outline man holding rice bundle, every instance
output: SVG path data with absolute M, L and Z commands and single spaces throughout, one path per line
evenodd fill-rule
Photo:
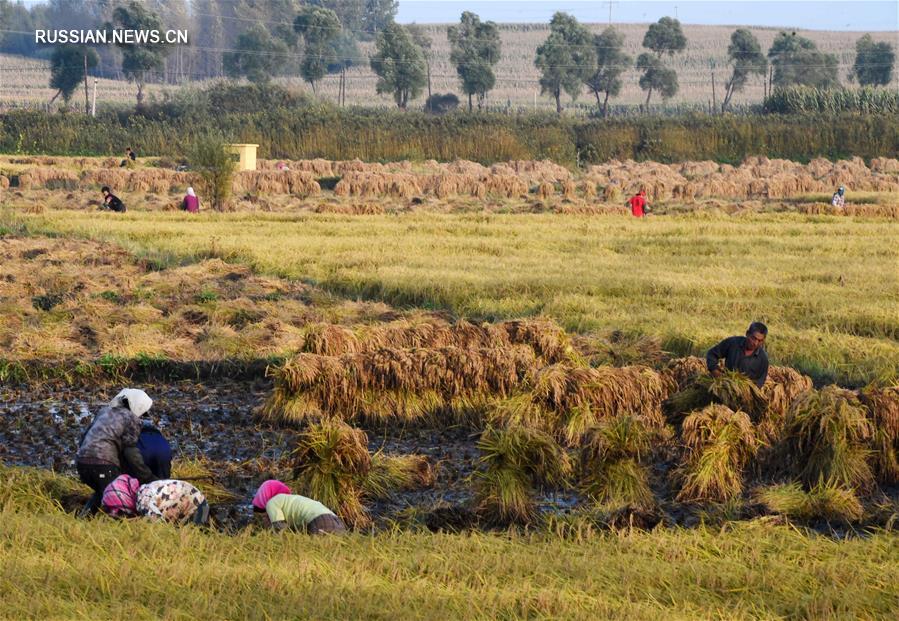
M 763 386 L 767 377 L 769 365 L 767 354 L 763 347 L 768 331 L 766 325 L 760 322 L 752 322 L 744 336 L 733 336 L 725 339 L 710 349 L 706 355 L 707 368 L 712 375 L 716 377 L 720 375 L 721 371 L 718 367 L 719 361 L 723 359 L 726 369 L 739 372 L 755 382 L 759 389 Z

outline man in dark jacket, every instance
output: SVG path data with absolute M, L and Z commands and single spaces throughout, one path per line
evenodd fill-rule
M 84 510 L 91 515 L 99 509 L 105 487 L 122 473 L 124 463 L 142 484 L 157 480 L 145 463 L 137 446 L 140 430 L 140 417 L 151 407 L 152 401 L 143 391 L 134 389 L 123 389 L 109 404 L 101 410 L 83 436 L 76 455 L 76 468 L 82 481 L 95 491 Z
M 712 375 L 717 377 L 721 372 L 718 367 L 720 360 L 724 360 L 725 368 L 732 371 L 737 371 L 754 381 L 759 388 L 763 386 L 767 377 L 769 364 L 764 345 L 768 330 L 762 322 L 753 322 L 749 327 L 745 336 L 733 336 L 725 339 L 710 349 L 706 355 L 707 368 Z
M 101 190 L 103 195 L 104 207 L 107 209 L 117 212 L 125 212 L 126 208 L 123 202 L 116 196 L 112 194 L 108 186 L 104 186 Z

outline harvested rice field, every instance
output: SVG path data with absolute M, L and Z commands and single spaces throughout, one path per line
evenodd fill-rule
M 757 160 L 738 167 L 612 163 L 575 174 L 547 162 L 513 162 L 489 169 L 470 162 L 381 165 L 324 161 L 292 162 L 286 175 L 269 163 L 235 181 L 234 212 L 185 214 L 173 207 L 191 176 L 156 166 L 127 171 L 95 158 L 0 158 L 0 242 L 0 592 L 7 617 L 235 618 L 893 618 L 899 609 L 897 522 L 899 518 L 899 273 L 895 161 L 793 164 Z M 144 388 L 156 402 L 148 415 L 173 444 L 174 476 L 194 483 L 211 502 L 211 525 L 206 529 L 74 516 L 89 494 L 74 472 L 74 449 L 92 417 L 124 385 Z M 352 531 L 342 538 L 270 533 L 248 505 L 256 486 L 272 477 L 334 509 Z M 710 377 L 700 356 L 725 335 L 741 334 L 753 319 L 769 324 L 770 374 L 762 389 L 736 373 Z M 645 183 L 656 208 L 650 218 L 635 220 L 622 208 L 624 195 Z M 128 213 L 97 212 L 98 184 L 121 186 Z M 838 213 L 825 206 L 830 188 L 853 175 L 855 203 Z

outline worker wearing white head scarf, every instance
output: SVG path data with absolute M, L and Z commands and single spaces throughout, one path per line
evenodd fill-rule
M 100 411 L 82 437 L 76 457 L 76 466 L 82 481 L 96 491 L 85 509 L 92 513 L 98 509 L 105 487 L 121 474 L 124 466 L 137 477 L 142 484 L 150 482 L 156 478 L 146 464 L 137 446 L 141 427 L 140 417 L 150 409 L 154 401 L 142 390 L 128 388 L 120 391 L 110 403 Z
M 181 206 L 182 210 L 192 213 L 199 213 L 199 200 L 193 188 L 192 187 L 188 187 Z
M 188 196 L 192 196 L 195 197 L 196 195 L 194 190 L 192 187 L 188 187 L 186 192 Z

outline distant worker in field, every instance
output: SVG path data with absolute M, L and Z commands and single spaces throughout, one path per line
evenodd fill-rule
M 278 480 L 267 480 L 260 486 L 253 499 L 252 504 L 255 512 L 265 512 L 272 528 L 278 531 L 288 528 L 304 531 L 309 534 L 344 533 L 346 528 L 342 520 L 321 503 L 303 496 L 291 494 L 288 486 Z
M 845 207 L 845 190 L 844 186 L 840 186 L 837 191 L 833 194 L 831 204 L 835 207 L 841 208 Z
M 172 449 L 169 443 L 158 428 L 152 423 L 148 421 L 143 421 L 137 443 L 137 447 L 146 465 L 157 479 L 167 479 L 171 478 Z M 137 477 L 138 473 L 131 469 L 126 461 L 124 471 L 129 476 Z
M 120 167 L 125 167 L 131 162 L 136 162 L 137 155 L 130 147 L 126 147 L 125 159 L 121 161 Z
M 639 192 L 632 197 L 628 202 L 631 208 L 632 215 L 636 217 L 643 217 L 648 210 L 648 205 L 646 199 L 646 190 L 641 188 Z
M 202 525 L 208 521 L 209 513 L 209 505 L 203 493 L 191 484 L 184 481 L 172 479 L 159 480 L 143 485 L 135 478 L 123 473 L 104 489 L 102 505 L 105 512 L 116 517 L 144 517 L 153 521 L 162 521 L 179 524 L 190 523 Z
M 760 322 L 753 322 L 749 327 L 745 336 L 733 336 L 725 339 L 710 349 L 706 355 L 707 368 L 713 376 L 717 377 L 722 373 L 718 367 L 719 361 L 723 359 L 726 369 L 739 372 L 751 379 L 760 388 L 764 385 L 768 373 L 769 363 L 764 344 L 768 331 L 766 325 Z
M 279 161 L 276 165 L 277 170 L 282 171 L 288 171 L 290 170 L 288 166 L 285 162 L 281 161 Z
M 103 197 L 103 205 L 105 209 L 117 212 L 125 212 L 126 208 L 123 202 L 116 196 L 112 194 L 108 186 L 103 186 L 101 190 Z
M 152 400 L 144 391 L 136 389 L 123 389 L 107 406 L 102 409 L 82 436 L 76 456 L 76 469 L 82 482 L 95 491 L 83 511 L 88 514 L 94 514 L 99 508 L 103 494 L 107 486 L 126 469 L 134 473 L 141 482 L 148 483 L 157 479 L 146 465 L 137 446 L 141 425 L 140 419 L 152 406 Z
M 199 201 L 193 188 L 192 187 L 188 187 L 182 202 L 181 209 L 190 213 L 199 213 Z

